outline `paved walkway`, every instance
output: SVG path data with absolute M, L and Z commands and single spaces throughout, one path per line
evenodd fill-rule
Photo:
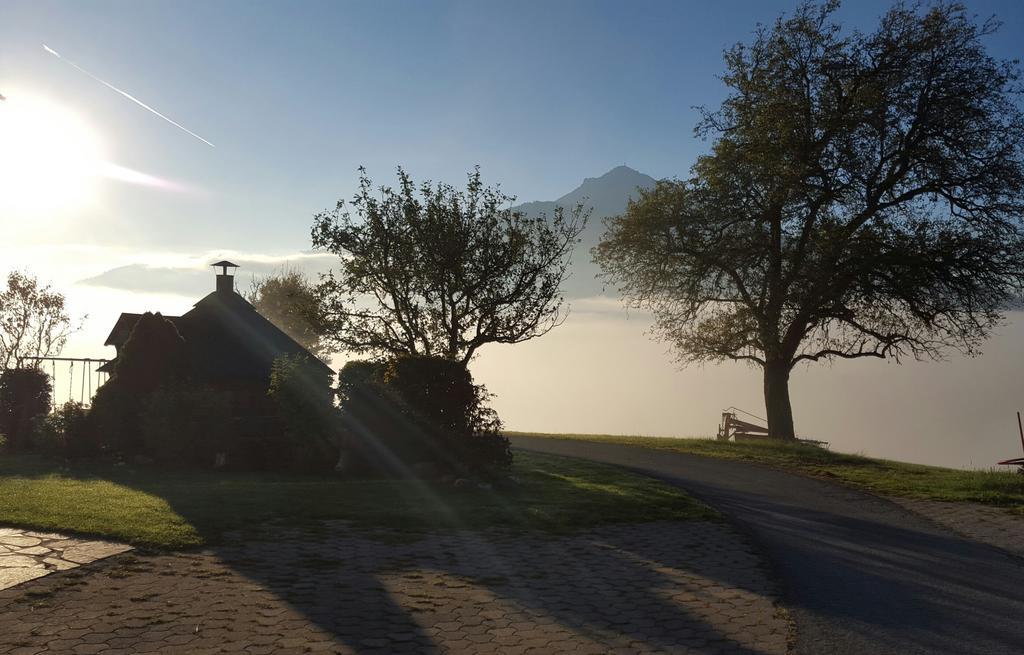
M 696 521 L 614 526 L 569 536 L 549 537 L 486 533 L 447 533 L 414 540 L 398 532 L 364 533 L 342 523 L 328 523 L 313 531 L 281 529 L 254 539 L 238 537 L 216 550 L 168 555 L 123 554 L 76 570 L 55 574 L 0 592 L 0 653 L 44 653 L 283 653 L 674 653 L 784 655 L 791 625 L 776 606 L 776 591 L 749 542 L 726 523 Z
M 686 488 L 728 514 L 760 544 L 783 584 L 783 596 L 796 624 L 795 653 L 840 655 L 888 654 L 911 655 L 941 653 L 960 655 L 1021 653 L 1024 636 L 1024 561 L 989 546 L 964 538 L 888 500 L 823 481 L 739 462 L 606 443 L 513 437 L 513 446 L 613 463 L 655 475 Z
M 0 591 L 54 572 L 70 569 L 130 550 L 130 546 L 104 541 L 76 539 L 63 535 L 0 527 Z
M 893 502 L 924 516 L 960 535 L 997 547 L 1024 559 L 1024 516 L 1013 513 L 1005 509 L 976 503 L 935 501 L 918 499 L 892 498 Z

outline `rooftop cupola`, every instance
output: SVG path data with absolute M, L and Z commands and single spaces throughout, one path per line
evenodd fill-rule
M 234 270 L 239 266 L 228 261 L 222 260 L 211 265 L 215 268 L 220 268 L 221 270 L 216 276 L 216 291 L 220 293 L 230 293 L 234 292 Z

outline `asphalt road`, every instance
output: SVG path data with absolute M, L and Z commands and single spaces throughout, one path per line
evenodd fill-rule
M 884 499 L 822 481 L 749 464 L 622 445 L 513 436 L 514 447 L 617 464 L 677 484 L 724 513 L 753 538 L 780 579 L 785 603 L 797 625 L 796 653 L 806 655 L 1024 654 L 1024 562 L 992 547 L 963 539 Z

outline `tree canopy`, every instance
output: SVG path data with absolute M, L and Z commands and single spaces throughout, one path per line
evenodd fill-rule
M 398 169 L 399 188 L 380 187 L 377 195 L 364 169 L 360 169 L 359 190 L 349 206 L 340 200 L 335 209 L 316 215 L 312 232 L 313 246 L 338 254 L 340 269 L 325 275 L 316 289 L 323 304 L 322 320 L 329 329 L 324 339 L 346 351 L 376 355 L 416 355 L 437 356 L 467 364 L 480 347 L 488 343 L 517 343 L 543 335 L 563 321 L 565 314 L 559 288 L 567 277 L 571 253 L 587 218 L 581 207 L 533 218 L 511 209 L 512 198 L 495 187 L 485 187 L 478 168 L 469 174 L 465 191 L 447 184 L 415 183 L 404 170 Z
M 299 270 L 284 266 L 280 271 L 264 277 L 254 279 L 246 297 L 259 313 L 314 355 L 322 358 L 331 355 L 331 346 L 322 338 L 324 327 L 319 324 L 319 298 L 315 283 Z
M 8 274 L 6 288 L 0 289 L 0 369 L 35 366 L 37 361 L 28 359 L 56 355 L 60 353 L 74 328 L 64 295 L 39 282 L 37 278 L 28 273 L 13 271 Z
M 658 335 L 672 343 L 683 361 L 743 360 L 764 367 L 769 430 L 775 437 L 795 436 L 787 386 L 791 369 L 798 363 L 838 358 L 935 358 L 952 348 L 972 355 L 1000 320 L 1001 312 L 1024 288 L 1024 164 L 1024 123 L 1019 107 L 1019 73 L 1015 62 L 998 61 L 986 53 L 982 40 L 999 28 L 996 21 L 975 23 L 960 4 L 892 7 L 872 33 L 844 33 L 833 19 L 838 2 L 804 5 L 725 53 L 727 97 L 716 111 L 705 111 L 696 132 L 713 140 L 710 152 L 699 158 L 689 179 L 660 182 L 610 223 L 594 257 L 630 303 L 654 310 Z

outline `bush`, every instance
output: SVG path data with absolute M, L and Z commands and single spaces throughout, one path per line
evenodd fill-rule
M 494 411 L 486 406 L 488 395 L 485 388 L 474 384 L 469 371 L 460 363 L 434 357 L 402 356 L 383 363 L 365 362 L 349 362 L 339 373 L 339 385 L 347 443 L 365 466 L 384 473 L 408 475 L 416 464 L 427 462 L 445 472 L 460 476 L 486 474 L 512 463 L 507 439 L 501 433 L 501 423 Z
M 151 392 L 141 401 L 140 432 L 142 451 L 159 463 L 166 465 L 210 468 L 216 466 L 218 454 L 226 453 L 232 440 L 233 430 L 230 395 L 225 392 L 205 387 L 196 388 L 162 387 Z
M 331 471 L 338 462 L 339 452 L 335 437 L 337 419 L 329 377 L 318 363 L 300 355 L 279 357 L 273 364 L 268 394 L 273 402 L 281 441 L 280 449 L 285 458 L 283 464 L 291 470 L 306 472 Z
M 490 395 L 483 386 L 474 384 L 471 374 L 462 363 L 434 357 L 403 356 L 391 360 L 383 372 L 384 383 L 408 405 L 412 416 L 422 430 L 432 435 L 432 441 L 440 448 L 440 464 L 445 464 L 456 473 L 469 474 L 484 472 L 493 468 L 504 468 L 512 463 L 508 440 L 501 433 L 502 425 L 496 413 L 486 405 Z
M 338 387 L 341 406 L 341 444 L 344 451 L 343 464 L 346 469 L 357 472 L 399 477 L 411 476 L 414 463 L 437 460 L 439 451 L 419 429 L 399 395 L 385 385 L 383 377 L 387 364 L 379 362 L 350 361 L 340 370 Z
M 32 435 L 33 447 L 48 455 L 58 457 L 84 457 L 99 454 L 99 446 L 93 437 L 93 432 L 90 428 L 88 411 L 81 403 L 70 401 L 38 420 Z
M 187 380 L 189 373 L 189 360 L 184 341 L 173 324 L 160 315 L 147 312 L 141 316 L 120 351 L 110 380 L 97 391 L 92 403 L 91 426 L 96 432 L 95 438 L 106 450 L 124 455 L 143 454 L 141 418 L 147 395 L 162 387 L 179 387 Z
M 7 447 L 11 450 L 23 450 L 30 446 L 30 440 L 36 420 L 49 412 L 52 394 L 51 379 L 40 368 L 26 368 L 6 369 L 0 373 L 0 433 L 6 437 Z
M 97 446 L 97 450 L 111 453 L 136 454 L 141 450 L 140 435 L 140 416 L 142 405 L 142 399 L 139 394 L 125 385 L 119 384 L 112 378 L 98 389 L 92 400 L 88 424 L 91 433 L 90 438 Z
M 140 317 L 118 355 L 111 381 L 130 387 L 141 395 L 153 391 L 162 386 L 171 386 L 184 382 L 190 375 L 190 361 L 185 342 L 173 324 L 159 313 L 154 314 L 147 312 Z

